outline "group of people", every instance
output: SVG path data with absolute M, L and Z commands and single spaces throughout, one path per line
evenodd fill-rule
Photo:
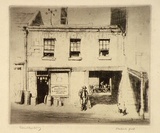
M 106 83 L 105 84 L 103 80 L 100 84 L 100 88 L 101 90 L 106 92 L 110 91 L 110 85 Z

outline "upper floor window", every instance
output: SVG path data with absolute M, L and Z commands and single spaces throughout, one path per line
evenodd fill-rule
M 79 57 L 80 55 L 80 47 L 81 39 L 70 39 L 70 55 L 71 59 L 73 57 Z
M 104 56 L 104 57 L 109 55 L 109 49 L 110 39 L 99 39 L 99 56 Z
M 46 57 L 53 57 L 54 56 L 55 44 L 55 39 L 51 38 L 47 39 L 44 39 L 44 47 L 43 56 Z

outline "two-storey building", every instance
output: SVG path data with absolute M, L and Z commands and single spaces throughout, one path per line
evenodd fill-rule
M 96 88 L 97 86 L 97 92 L 112 95 L 111 101 L 117 102 L 119 86 L 119 83 L 121 79 L 121 74 L 123 70 L 124 66 L 123 45 L 123 38 L 121 30 L 116 26 L 101 26 L 97 27 L 83 26 L 75 26 L 66 25 L 57 27 L 34 26 L 30 26 L 26 28 L 27 36 L 26 35 L 27 45 L 27 70 L 28 75 L 27 78 L 28 90 L 31 92 L 32 96 L 37 97 L 38 103 L 43 102 L 45 95 L 50 95 L 54 97 L 52 98 L 60 97 L 64 103 L 76 103 L 79 101 L 78 96 L 78 92 L 84 84 L 86 87 L 87 85 L 88 91 L 92 91 L 92 86 Z M 100 91 L 101 83 L 111 86 L 110 87 L 109 93 L 104 91 Z

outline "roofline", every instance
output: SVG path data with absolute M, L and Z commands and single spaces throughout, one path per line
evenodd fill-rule
M 116 25 L 100 26 L 87 26 L 81 25 L 83 26 L 79 25 L 68 25 L 62 26 L 64 25 L 51 26 L 47 26 L 41 25 L 43 26 L 29 26 L 23 27 L 30 31 L 46 31 L 61 32 L 65 31 L 69 32 L 73 32 L 71 31 L 76 32 L 76 31 L 78 32 L 93 31 L 97 32 L 102 31 L 121 33 L 122 33 L 122 30 Z

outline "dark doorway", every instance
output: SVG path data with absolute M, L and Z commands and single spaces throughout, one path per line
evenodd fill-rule
M 38 104 L 41 103 L 45 102 L 44 101 L 45 95 L 48 95 L 48 89 L 49 91 L 48 82 L 48 77 L 44 76 L 38 76 L 37 79 L 37 98 Z

